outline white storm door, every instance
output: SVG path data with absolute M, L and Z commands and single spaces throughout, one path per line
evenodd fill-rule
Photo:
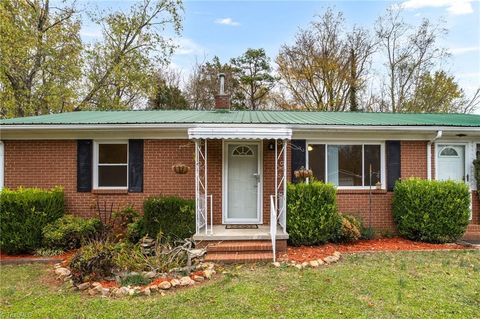
M 465 181 L 465 145 L 443 144 L 439 144 L 437 147 L 437 180 L 444 180 Z
M 226 181 L 225 189 L 226 193 L 225 200 L 225 223 L 236 223 L 240 224 L 255 223 L 260 223 L 260 209 L 259 209 L 261 186 L 261 175 L 259 151 L 259 144 L 255 144 L 251 143 L 229 143 L 225 145 L 226 173 Z

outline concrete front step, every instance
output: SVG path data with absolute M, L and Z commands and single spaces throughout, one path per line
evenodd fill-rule
M 467 227 L 467 232 L 466 230 L 467 234 L 469 232 L 480 232 L 480 224 L 469 224 Z
M 220 263 L 241 263 L 264 262 L 269 262 L 273 260 L 273 252 L 248 251 L 244 251 L 242 252 L 214 252 L 208 253 L 205 257 L 205 261 Z
M 478 232 L 471 232 L 467 231 L 462 238 L 462 239 L 467 241 L 471 240 L 480 241 L 480 231 Z
M 211 253 L 212 252 L 240 252 L 253 251 L 251 252 L 261 251 L 272 252 L 272 246 L 271 242 L 265 241 L 224 241 L 218 243 L 212 244 L 207 246 L 207 252 Z

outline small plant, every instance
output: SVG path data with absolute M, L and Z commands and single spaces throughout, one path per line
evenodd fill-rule
M 83 282 L 89 280 L 99 280 L 112 275 L 115 269 L 114 258 L 114 246 L 111 242 L 93 241 L 86 245 L 85 245 L 79 249 L 70 262 L 70 268 L 72 272 L 72 279 L 76 282 Z
M 342 222 L 339 240 L 342 242 L 353 242 L 358 240 L 361 238 L 361 234 L 362 224 L 360 220 L 355 217 L 351 215 L 342 214 Z
M 35 250 L 35 256 L 49 257 L 50 256 L 56 256 L 60 255 L 64 253 L 63 249 L 55 248 L 40 248 Z
M 370 240 L 375 238 L 376 234 L 376 233 L 373 227 L 362 227 L 361 232 L 361 238 L 363 239 Z
M 76 217 L 72 215 L 65 215 L 65 216 L 44 227 L 43 232 L 43 242 L 46 247 L 67 250 L 79 248 L 82 242 L 89 238 L 91 238 L 100 230 L 101 224 L 99 220 L 94 218 L 90 219 L 85 219 L 80 217 Z
M 138 243 L 139 240 L 146 235 L 144 224 L 144 218 L 140 218 L 134 222 L 127 225 L 127 228 L 126 237 L 130 242 L 134 243 Z
M 152 281 L 151 280 L 145 277 L 140 274 L 132 274 L 134 275 L 129 275 L 121 279 L 121 285 L 124 286 L 143 286 L 148 284 Z
M 140 216 L 139 212 L 134 209 L 133 206 L 128 206 L 124 208 L 113 213 L 113 232 L 116 240 L 125 239 L 128 235 L 128 226 L 138 220 Z

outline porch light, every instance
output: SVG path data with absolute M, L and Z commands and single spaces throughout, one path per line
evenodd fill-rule
M 268 143 L 268 150 L 274 151 L 273 150 L 275 149 L 275 145 L 273 141 L 272 141 Z
M 308 145 L 307 149 L 309 152 L 313 150 L 313 147 L 310 145 Z

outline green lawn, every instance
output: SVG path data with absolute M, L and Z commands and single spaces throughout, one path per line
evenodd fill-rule
M 283 318 L 478 318 L 480 314 L 480 251 L 453 251 L 449 252 L 412 252 L 363 254 L 346 256 L 338 265 L 300 271 L 290 268 L 274 268 L 270 266 L 253 266 L 231 267 L 227 269 L 229 273 L 198 287 L 170 293 L 165 296 L 135 297 L 120 299 L 104 299 L 97 297 L 89 297 L 44 283 L 51 266 L 39 265 L 17 266 L 3 266 L 1 270 L 0 297 L 0 318 L 225 318 L 256 318 L 260 317 Z

